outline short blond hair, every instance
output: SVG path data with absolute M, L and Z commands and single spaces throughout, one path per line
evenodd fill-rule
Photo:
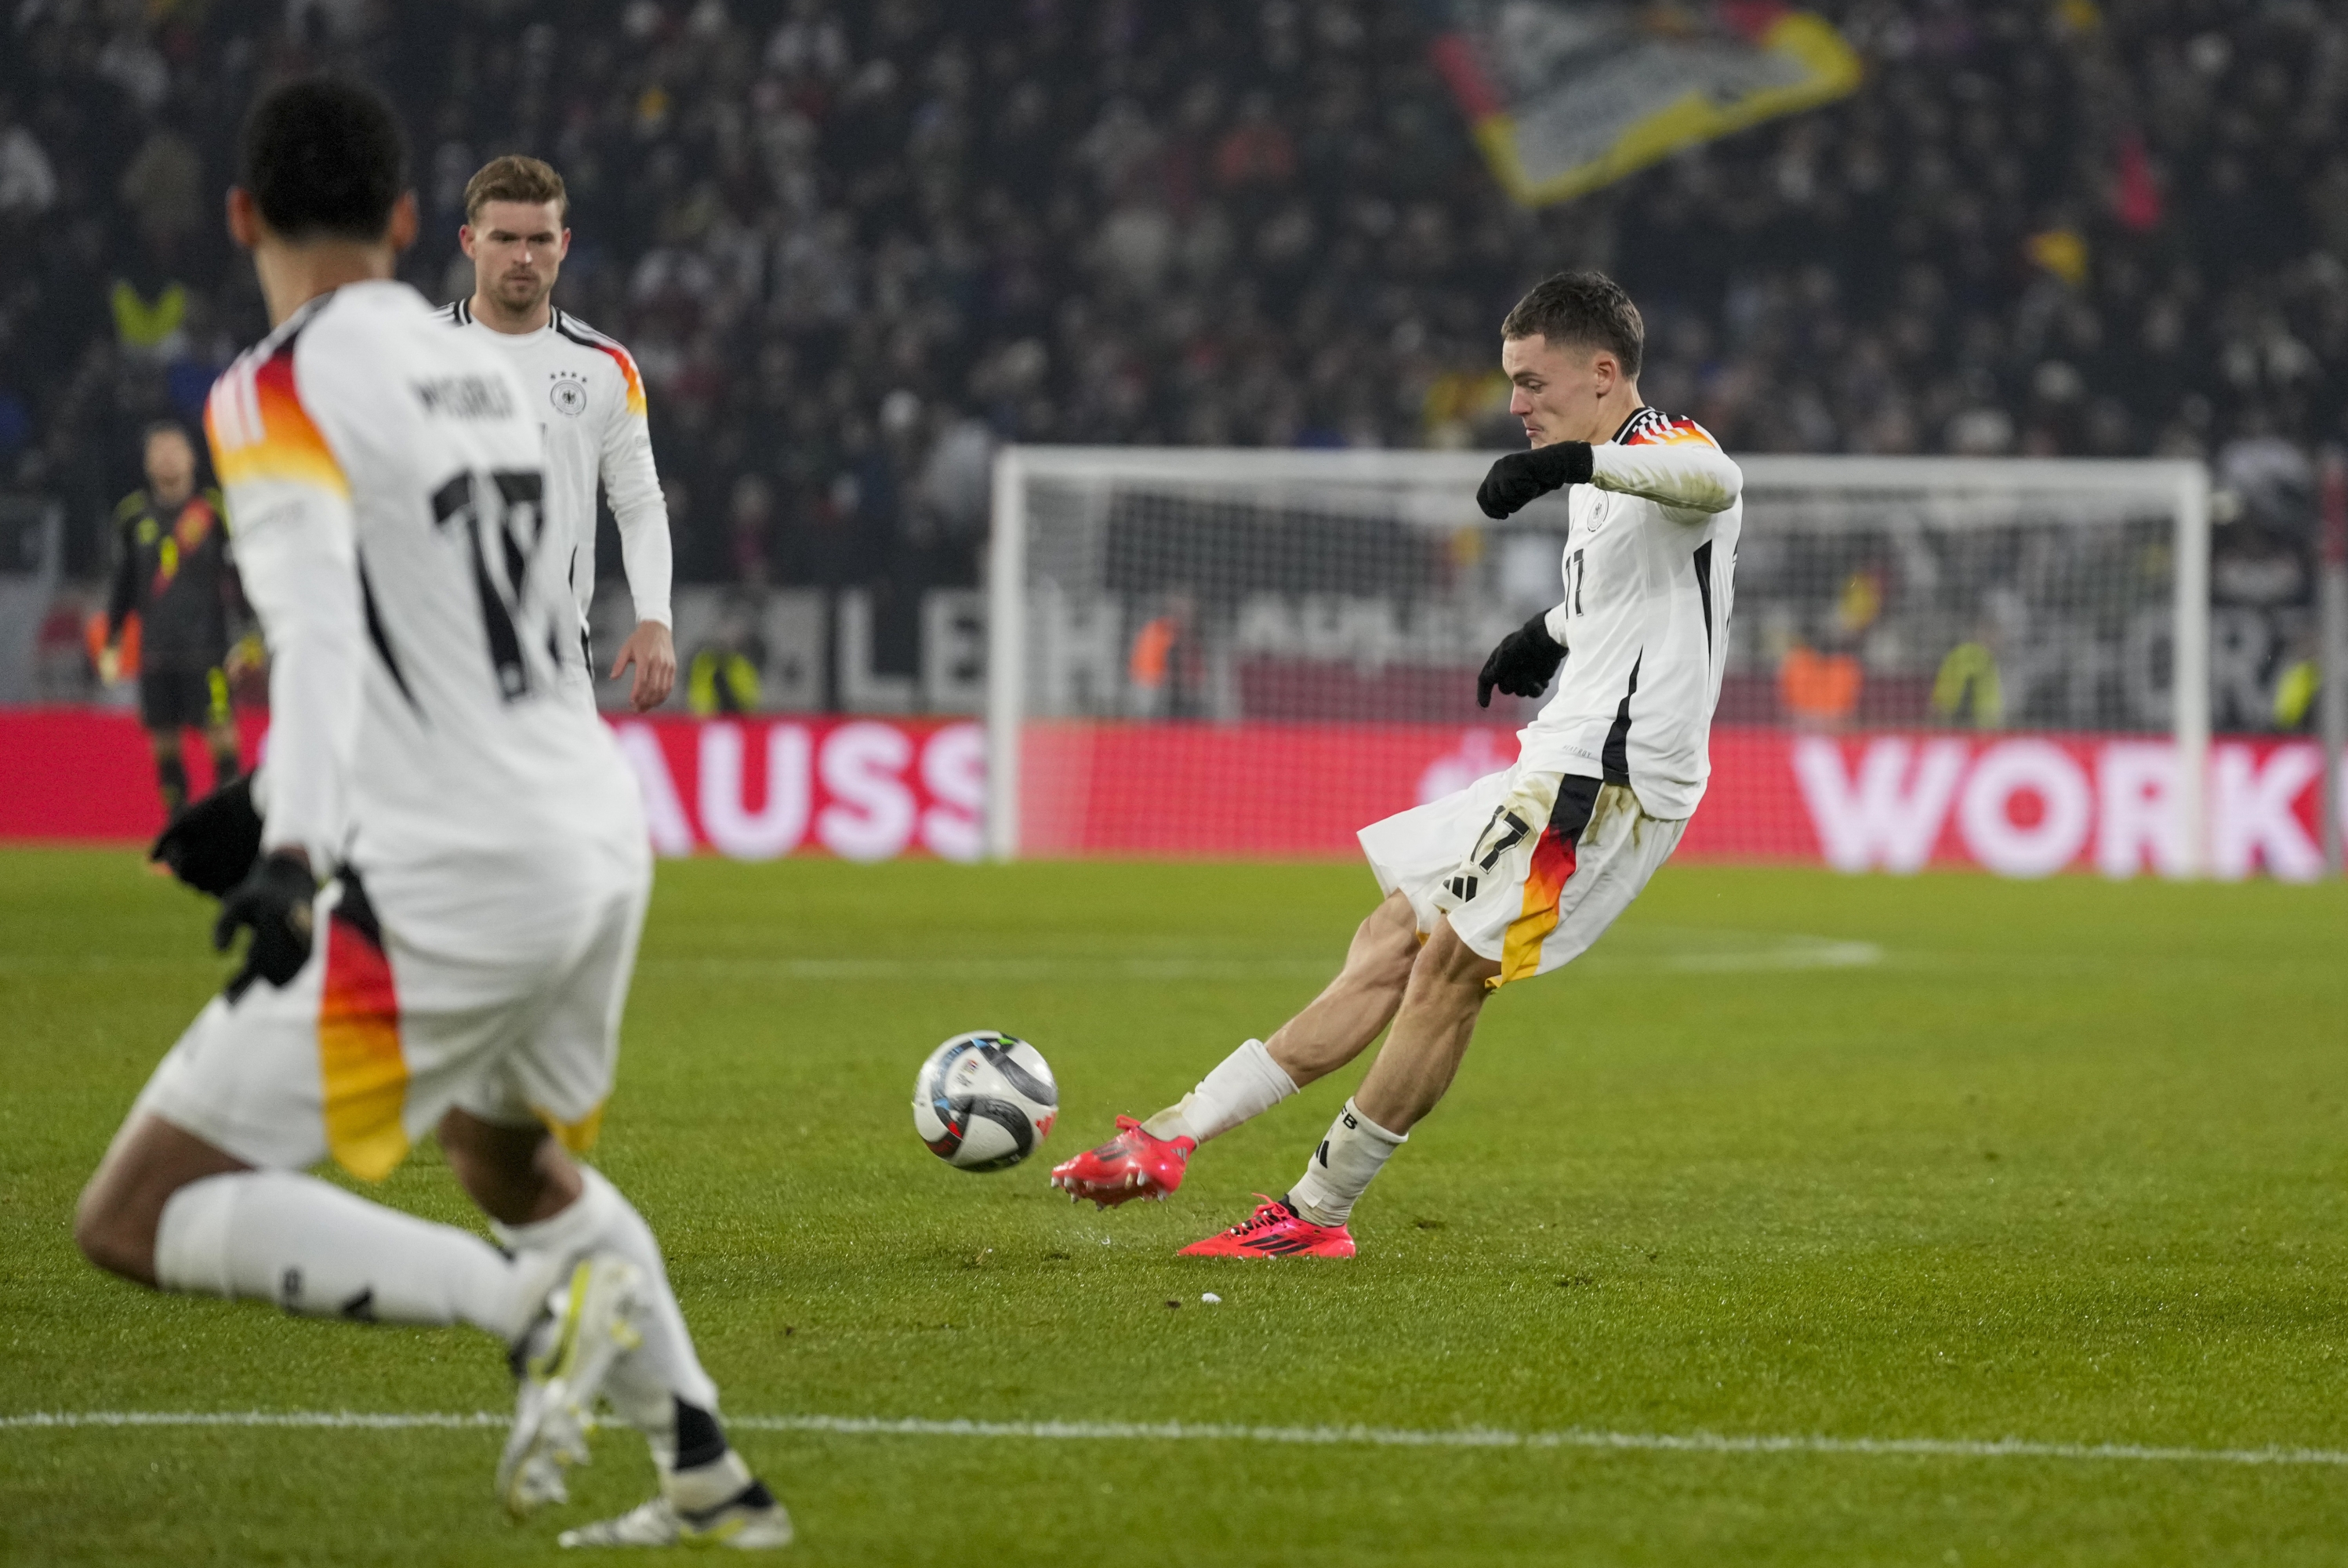
M 466 186 L 464 196 L 468 224 L 477 222 L 482 206 L 495 200 L 537 204 L 555 202 L 561 217 L 567 222 L 568 207 L 567 191 L 561 176 L 547 162 L 526 155 L 510 154 L 494 159 L 473 175 Z

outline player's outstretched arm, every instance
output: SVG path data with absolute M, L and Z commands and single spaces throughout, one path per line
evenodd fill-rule
M 1741 469 L 1707 438 L 1692 430 L 1665 439 L 1602 444 L 1591 449 L 1592 465 L 1589 481 L 1594 488 L 1637 496 L 1674 510 L 1709 515 L 1725 511 L 1739 500 L 1742 485 Z
M 1493 462 L 1476 496 L 1480 510 L 1494 521 L 1507 518 L 1542 495 L 1571 484 L 1590 481 L 1592 472 L 1592 446 L 1584 441 L 1560 441 L 1519 453 L 1511 453 Z

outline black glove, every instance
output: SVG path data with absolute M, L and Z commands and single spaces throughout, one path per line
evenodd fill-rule
M 1517 697 L 1536 697 L 1544 690 L 1565 657 L 1566 650 L 1547 631 L 1544 614 L 1532 616 L 1524 625 L 1506 635 L 1487 658 L 1478 679 L 1478 706 L 1488 708 L 1494 687 Z
M 1493 464 L 1477 494 L 1478 505 L 1488 517 L 1498 520 L 1510 516 L 1539 497 L 1570 484 L 1588 482 L 1594 469 L 1591 443 L 1568 440 L 1500 458 Z
M 293 981 L 309 957 L 313 943 L 313 904 L 317 886 L 313 873 L 304 861 L 283 851 L 275 851 L 257 861 L 243 880 L 225 898 L 212 934 L 215 950 L 227 952 L 239 927 L 250 927 L 252 934 L 243 965 L 227 985 L 224 995 L 233 1003 L 259 978 L 281 987 Z
M 263 824 L 252 802 L 250 774 L 178 810 L 149 850 L 149 860 L 166 866 L 179 881 L 212 897 L 223 898 L 246 877 L 258 855 Z

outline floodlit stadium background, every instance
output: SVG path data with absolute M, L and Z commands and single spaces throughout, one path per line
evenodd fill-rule
M 1004 444 L 1396 449 L 1509 446 L 1494 325 L 1528 283 L 1561 265 L 1604 266 L 1628 284 L 1649 320 L 1648 398 L 1749 453 L 2188 458 L 2211 471 L 2212 869 L 2307 877 L 2321 869 L 2313 725 L 2322 449 L 2341 437 L 2348 321 L 2348 16 L 2318 5 L 1731 4 L 1634 31 L 1648 108 L 1700 87 L 1710 107 L 1642 139 L 1571 94 L 1574 7 L 1477 4 L 748 5 L 21 5 L 0 27 L 0 837 L 135 838 L 157 815 L 128 685 L 98 685 L 86 628 L 102 601 L 112 502 L 137 482 L 137 431 L 158 415 L 192 416 L 217 368 L 263 329 L 257 292 L 218 221 L 238 114 L 258 85 L 316 65 L 358 71 L 388 90 L 407 119 L 427 224 L 405 275 L 436 300 L 470 286 L 454 240 L 464 178 L 499 151 L 545 155 L 569 178 L 577 242 L 558 299 L 633 347 L 645 373 L 680 568 L 675 715 L 627 731 L 664 850 L 970 857 L 983 849 L 984 556 L 993 457 Z M 2111 790 L 2155 720 L 2031 697 L 2004 647 L 2005 699 L 1985 708 L 1953 647 L 1875 668 L 1902 583 L 1857 559 L 1820 566 L 1811 623 L 1768 630 L 1724 704 L 1720 794 L 1690 853 L 1900 867 L 1921 859 L 2046 870 L 2034 830 L 2083 799 L 2089 815 L 2059 865 L 2153 870 L 2157 846 L 2110 847 Z M 1162 765 L 1150 727 L 1183 723 L 1244 759 L 1302 745 L 1355 759 L 1358 790 L 1269 837 L 1169 830 L 1169 789 L 1106 796 L 1060 852 L 1344 854 L 1344 825 L 1507 755 L 1508 734 L 1455 699 L 1466 672 L 1437 666 L 1325 700 L 1358 657 L 1315 658 L 1307 624 L 1227 711 L 1184 696 L 1179 616 L 1162 603 L 1118 626 L 1095 661 L 1112 693 L 1079 745 L 1146 785 Z M 625 612 L 607 529 L 605 647 Z M 1871 769 L 1904 782 L 1852 820 Z M 265 722 L 257 683 L 243 690 L 249 755 Z M 1996 820 L 2029 841 L 2002 861 Z M 1969 807 L 1986 777 L 2020 783 Z

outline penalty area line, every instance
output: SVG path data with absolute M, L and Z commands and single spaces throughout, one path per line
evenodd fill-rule
M 1301 1446 L 1555 1449 L 1726 1455 L 1796 1455 L 1984 1460 L 2002 1459 L 2244 1466 L 2348 1466 L 2348 1451 L 2302 1448 L 2218 1449 L 2107 1443 L 2068 1443 L 2013 1439 L 1841 1438 L 1815 1434 L 1772 1435 L 1638 1433 L 1578 1429 L 1525 1431 L 1498 1429 L 1398 1429 L 1365 1426 L 1258 1426 L 1185 1422 L 991 1421 L 801 1415 L 728 1417 L 726 1425 L 739 1430 L 858 1436 L 1077 1441 L 1199 1441 Z M 127 1411 L 34 1412 L 0 1416 L 0 1430 L 157 1428 L 221 1428 L 386 1430 L 502 1429 L 510 1418 L 495 1412 Z

